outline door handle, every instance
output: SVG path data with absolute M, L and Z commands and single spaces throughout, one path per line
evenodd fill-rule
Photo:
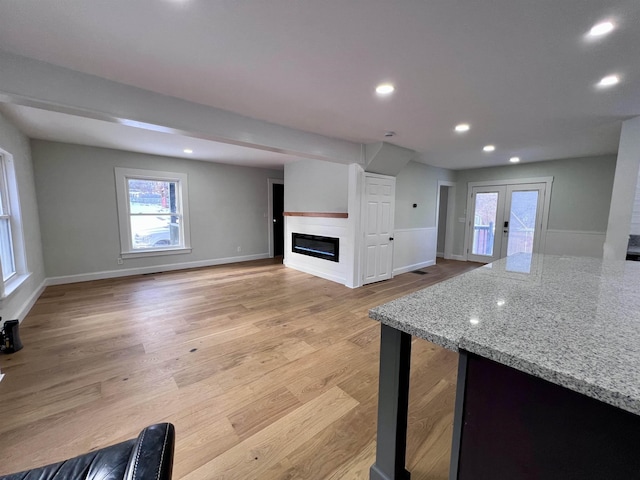
M 393 241 L 395 239 L 393 237 L 389 237 L 389 241 Z

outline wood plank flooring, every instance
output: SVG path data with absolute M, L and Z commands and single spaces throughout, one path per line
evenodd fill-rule
M 367 309 L 477 267 L 475 263 L 440 261 L 423 275 L 409 273 L 355 290 L 284 267 L 277 259 L 182 271 L 48 287 L 19 329 L 25 348 L 16 354 L 0 356 L 0 368 L 6 375 L 0 386 L 0 475 L 54 462 L 136 436 L 146 425 L 167 420 L 175 424 L 177 436 L 174 469 L 174 479 L 279 479 L 368 479 L 368 469 L 374 461 L 380 324 L 369 319 Z M 447 479 L 457 362 L 457 355 L 422 340 L 413 340 L 407 463 L 414 479 Z

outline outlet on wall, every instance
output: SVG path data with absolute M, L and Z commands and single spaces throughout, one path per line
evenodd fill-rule
M 117 263 L 118 265 L 122 265 L 123 263 L 123 259 L 121 258 L 117 258 Z
M 238 246 L 237 248 L 237 252 L 241 252 L 241 246 Z

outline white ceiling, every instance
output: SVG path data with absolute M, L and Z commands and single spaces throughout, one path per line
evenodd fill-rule
M 294 156 L 268 151 L 205 140 L 181 135 L 136 128 L 119 124 L 30 107 L 10 104 L 0 104 L 0 111 L 13 121 L 25 134 L 32 138 L 131 151 L 136 152 L 254 167 L 273 169 L 281 169 L 282 165 L 298 160 Z M 192 150 L 191 154 L 183 152 L 186 148 Z
M 621 120 L 640 115 L 640 2 L 636 0 L 367 0 L 135 0 L 55 0 L 5 0 L 0 3 L 0 49 L 138 87 L 290 127 L 362 143 L 383 141 L 386 129 L 398 132 L 391 142 L 422 152 L 422 161 L 439 167 L 458 168 L 503 164 L 515 154 L 524 162 L 617 152 Z M 112 134 L 94 124 L 90 135 L 67 115 L 20 107 L 11 110 L 30 135 L 79 143 L 93 136 L 97 145 L 141 151 L 157 140 L 144 136 Z M 595 42 L 583 38 L 591 26 L 602 19 L 613 19 L 619 27 L 610 35 Z M 595 83 L 609 73 L 619 73 L 623 81 L 607 91 L 595 88 Z M 375 84 L 390 80 L 398 88 L 392 97 L 381 99 L 374 94 Z M 463 136 L 452 132 L 459 122 L 470 122 L 473 129 Z M 491 143 L 497 147 L 493 154 L 482 153 L 482 146 Z M 265 162 L 292 158 L 272 153 Z M 178 138 L 171 148 L 184 149 L 184 138 Z M 64 116 L 45 120 L 40 115 Z

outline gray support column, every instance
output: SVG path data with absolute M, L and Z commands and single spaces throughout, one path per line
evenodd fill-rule
M 452 444 L 450 466 L 449 480 L 457 480 L 458 476 L 459 458 L 461 443 L 463 420 L 467 365 L 468 361 L 468 353 L 461 349 L 459 352 L 457 380 L 455 404 L 453 430 Z
M 409 391 L 411 344 L 411 335 L 382 324 L 381 329 L 380 368 L 379 382 L 377 438 L 376 460 L 370 470 L 370 480 L 410 480 L 410 474 L 405 467 L 407 422 Z

